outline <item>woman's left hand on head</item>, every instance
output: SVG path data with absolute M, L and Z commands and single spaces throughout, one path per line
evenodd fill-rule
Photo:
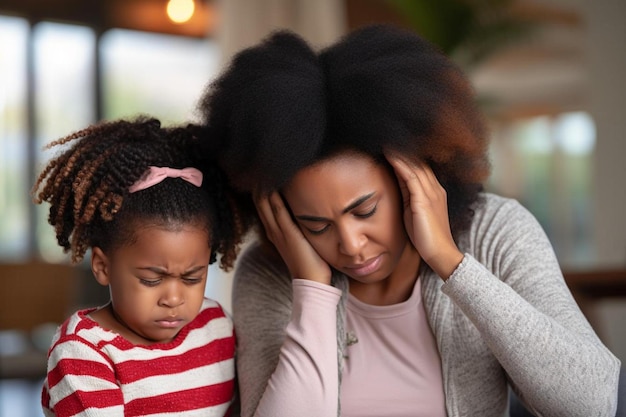
M 387 155 L 388 160 L 394 169 L 397 177 L 402 195 L 404 211 L 404 222 L 409 237 L 423 260 L 444 280 L 448 278 L 456 268 L 463 258 L 463 254 L 459 250 L 452 236 L 448 212 L 446 191 L 437 179 L 431 168 L 425 162 L 411 162 L 396 155 Z

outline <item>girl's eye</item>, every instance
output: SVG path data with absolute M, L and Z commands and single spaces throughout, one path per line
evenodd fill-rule
M 354 213 L 355 217 L 362 218 L 368 218 L 375 214 L 375 213 L 377 209 L 377 205 L 376 205 L 369 211 L 365 213 Z
M 184 283 L 190 285 L 198 284 L 202 282 L 202 278 L 198 278 L 186 277 L 182 279 Z
M 149 287 L 153 287 L 158 285 L 161 281 L 161 279 L 141 279 L 140 277 L 140 282 L 141 284 Z
M 313 229 L 307 228 L 308 232 L 314 235 L 320 235 L 324 233 L 329 227 L 329 225 L 325 225 L 323 228 L 319 229 Z

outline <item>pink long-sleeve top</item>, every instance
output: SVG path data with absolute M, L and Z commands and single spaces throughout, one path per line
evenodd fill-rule
M 348 297 L 346 320 L 346 328 L 349 338 L 340 394 L 341 399 L 342 417 L 375 417 L 383 415 L 422 417 L 437 417 L 446 416 L 441 367 L 441 363 L 435 339 L 428 323 L 421 296 L 421 286 L 418 280 L 409 299 L 402 303 L 386 306 L 375 306 L 364 303 L 352 296 Z
M 342 415 L 363 417 L 387 415 L 421 417 L 433 417 L 446 416 L 440 360 L 435 341 L 427 320 L 422 302 L 420 285 L 416 284 L 410 298 L 405 302 L 389 306 L 374 306 L 366 304 L 351 296 L 348 302 L 346 328 L 350 338 L 340 392 Z M 339 289 L 305 280 L 297 279 L 293 281 L 293 316 L 286 330 L 286 339 L 280 354 L 282 358 L 268 385 L 268 390 L 255 415 L 264 416 L 281 409 L 281 415 L 298 415 L 302 410 L 319 408 L 320 403 L 306 404 L 313 399 L 336 397 L 338 390 L 336 344 L 336 307 L 341 294 Z M 330 405 L 327 415 L 334 415 L 337 406 L 336 401 L 321 401 Z M 292 386 L 290 395 L 281 395 L 279 387 Z M 299 378 L 298 391 L 293 391 L 294 385 L 284 383 Z

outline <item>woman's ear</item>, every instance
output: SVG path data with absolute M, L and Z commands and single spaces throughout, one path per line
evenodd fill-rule
M 105 254 L 99 247 L 92 247 L 91 268 L 95 278 L 98 283 L 103 286 L 108 286 L 110 282 L 109 275 L 110 270 L 108 257 Z

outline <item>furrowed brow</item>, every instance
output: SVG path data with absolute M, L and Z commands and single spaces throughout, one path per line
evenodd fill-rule
M 345 214 L 349 212 L 362 204 L 371 198 L 375 193 L 373 192 L 366 195 L 362 196 L 358 198 L 343 209 L 342 210 L 342 214 Z M 326 222 L 330 220 L 324 217 L 308 215 L 296 215 L 295 217 L 300 220 L 304 221 L 317 222 Z

